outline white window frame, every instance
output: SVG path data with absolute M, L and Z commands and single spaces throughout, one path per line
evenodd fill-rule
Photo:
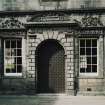
M 22 76 L 23 72 L 22 74 L 23 70 L 23 63 L 25 65 L 24 59 L 25 55 L 25 51 L 23 46 L 25 46 L 25 43 L 24 38 L 17 38 L 11 39 L 13 38 L 7 38 L 9 39 L 4 39 L 4 76 Z M 15 39 L 21 39 L 22 43 L 21 49 L 22 63 L 22 72 L 20 73 L 6 73 L 5 60 L 5 41 L 8 40 L 14 40 Z
M 79 75 L 81 76 L 85 76 L 86 78 L 86 76 L 90 77 L 94 76 L 98 76 L 99 72 L 99 39 L 97 38 L 79 38 Z M 86 72 L 82 73 L 80 71 L 80 55 L 81 57 L 80 52 L 80 40 L 82 39 L 86 40 L 87 39 L 92 39 L 90 40 L 95 39 L 97 40 L 97 72 L 93 72 L 89 73 Z

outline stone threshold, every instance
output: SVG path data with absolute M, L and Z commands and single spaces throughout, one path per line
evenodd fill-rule
M 63 94 L 59 93 L 61 94 L 57 94 L 53 93 L 55 94 L 51 93 L 38 93 L 40 94 L 36 94 L 36 96 L 67 96 L 67 94 L 65 93 Z

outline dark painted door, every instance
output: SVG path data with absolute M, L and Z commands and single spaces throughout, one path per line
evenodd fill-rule
M 37 58 L 36 56 L 37 64 L 37 92 L 40 93 L 64 93 L 65 91 L 65 73 L 64 69 L 65 63 L 64 54 L 64 50 L 63 48 L 57 41 L 53 40 L 49 40 L 42 42 L 37 49 Z

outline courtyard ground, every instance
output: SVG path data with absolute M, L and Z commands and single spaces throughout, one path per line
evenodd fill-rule
M 48 95 L 43 95 L 45 96 L 41 95 L 36 96 L 18 95 L 19 96 L 13 95 L 1 95 L 0 98 L 0 105 L 105 105 L 105 96 L 70 96 L 62 95 L 58 96 Z

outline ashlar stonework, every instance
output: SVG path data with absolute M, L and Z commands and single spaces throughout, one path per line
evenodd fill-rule
M 65 80 L 64 81 L 64 86 L 60 83 L 61 84 L 60 88 L 65 86 L 63 94 L 72 95 L 76 95 L 80 94 L 85 95 L 105 95 L 105 77 L 104 68 L 105 57 L 104 52 L 105 43 L 104 38 L 105 40 L 104 34 L 105 26 L 104 28 L 105 22 L 105 17 L 104 12 L 100 14 L 100 11 L 96 11 L 90 10 L 75 10 L 69 11 L 63 10 L 65 11 L 47 11 L 23 12 L 14 14 L 13 12 L 6 12 L 9 14 L 4 14 L 0 13 L 0 49 L 0 94 L 37 94 L 41 92 L 38 89 L 38 83 L 40 82 L 38 73 L 38 69 L 37 50 L 43 42 L 48 42 L 52 41 L 56 43 L 64 49 L 64 73 L 55 78 L 53 82 L 59 81 L 60 77 L 64 76 Z M 92 59 L 97 56 L 96 66 L 97 64 L 97 70 L 93 72 L 88 72 L 89 70 L 87 69 L 90 64 L 88 60 L 90 56 L 88 50 L 90 48 L 92 57 L 90 63 L 91 61 L 91 70 L 93 70 L 94 64 Z M 10 44 L 11 48 L 6 44 L 9 39 L 11 41 L 7 43 L 13 43 L 14 39 L 16 42 L 18 47 L 18 41 L 16 40 L 21 40 L 20 48 L 14 47 Z M 16 72 L 11 70 L 17 70 L 14 65 L 18 65 L 16 67 L 21 67 L 21 73 Z M 8 56 L 12 58 L 10 58 L 11 63 L 7 67 L 7 59 L 4 57 Z M 52 62 L 55 68 L 56 65 L 57 70 L 61 67 L 59 65 L 60 63 L 59 59 L 57 65 Z M 81 40 L 85 41 L 85 47 L 83 47 L 80 41 Z M 45 76 L 49 80 L 54 78 L 49 78 L 48 71 Z M 22 61 L 20 60 L 18 61 L 19 57 L 18 54 L 22 55 Z M 48 91 L 47 93 L 59 94 L 55 91 L 51 92 Z M 85 53 L 81 55 L 81 50 L 85 49 Z M 57 59 L 61 56 L 56 54 L 57 57 L 50 59 Z M 87 70 L 81 73 L 81 68 Z M 47 86 L 51 83 L 41 83 Z M 97 45 L 93 43 L 95 43 L 94 39 L 97 40 Z M 88 45 L 88 41 L 91 40 L 91 44 Z M 6 52 L 8 49 L 12 49 L 10 52 Z M 50 70 L 50 66 L 48 66 L 47 69 Z M 10 72 L 6 72 L 9 68 Z M 47 57 L 44 61 L 47 62 Z M 46 52 L 49 54 L 50 50 Z M 54 47 L 58 49 L 58 46 Z M 82 62 L 80 57 L 82 56 Z M 46 67 L 42 69 L 44 71 Z M 20 49 L 22 51 L 19 53 Z M 94 53 L 97 55 L 95 57 Z M 57 92 L 60 89 L 58 88 Z M 38 52 L 39 54 L 42 52 Z M 55 71 L 57 75 L 57 71 Z M 49 43 L 48 46 L 49 48 Z M 44 45 L 43 46 L 44 49 Z M 60 52 L 56 49 L 59 52 Z

